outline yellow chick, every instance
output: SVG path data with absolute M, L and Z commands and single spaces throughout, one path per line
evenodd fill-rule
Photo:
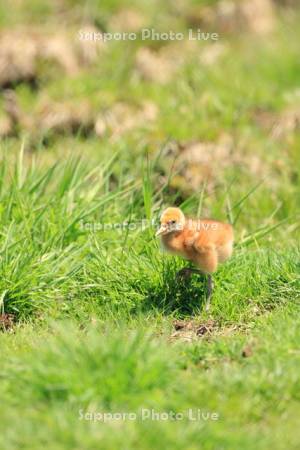
M 224 262 L 232 255 L 234 238 L 232 225 L 211 219 L 192 219 L 185 217 L 184 213 L 178 208 L 174 207 L 168 207 L 162 214 L 160 220 L 160 227 L 155 236 L 161 236 L 162 243 L 164 247 L 168 252 L 179 255 L 184 258 L 192 262 L 199 269 L 193 268 L 185 268 L 178 272 L 178 276 L 189 276 L 193 273 L 203 274 L 207 274 L 207 297 L 206 308 L 208 311 L 213 290 L 213 283 L 212 274 L 218 269 L 218 264 Z

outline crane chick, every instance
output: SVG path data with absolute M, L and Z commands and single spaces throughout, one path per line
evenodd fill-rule
M 162 214 L 160 220 L 160 227 L 155 236 L 161 236 L 162 243 L 165 249 L 169 252 L 180 256 L 192 262 L 198 269 L 194 268 L 185 268 L 178 272 L 178 276 L 189 276 L 193 273 L 203 274 L 207 275 L 207 297 L 206 308 L 208 311 L 213 289 L 213 285 L 212 274 L 218 269 L 218 264 L 224 262 L 232 255 L 234 238 L 232 225 L 211 219 L 192 219 L 185 217 L 184 213 L 178 208 L 174 207 L 168 207 Z

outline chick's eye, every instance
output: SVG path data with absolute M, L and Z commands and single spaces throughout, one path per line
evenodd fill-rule
M 173 225 L 176 224 L 176 220 L 171 220 L 170 223 L 171 224 Z

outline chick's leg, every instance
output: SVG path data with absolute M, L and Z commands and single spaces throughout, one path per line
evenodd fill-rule
M 212 276 L 211 274 L 216 271 L 218 263 L 218 256 L 215 250 L 211 249 L 199 255 L 198 263 L 199 267 L 203 270 L 203 272 L 207 274 L 207 282 L 206 305 L 206 310 L 208 310 L 210 306 L 210 301 L 212 296 L 214 284 L 213 281 Z
M 206 305 L 206 311 L 208 311 L 210 307 L 210 301 L 212 296 L 214 285 L 213 278 L 212 280 L 212 275 L 208 274 L 210 275 L 207 275 L 207 288 Z
M 194 273 L 200 274 L 203 275 L 203 273 L 198 269 L 192 268 L 186 267 L 188 268 L 184 268 L 178 271 L 176 275 L 177 279 L 183 279 L 181 278 L 187 279 Z

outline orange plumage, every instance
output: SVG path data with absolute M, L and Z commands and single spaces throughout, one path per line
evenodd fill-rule
M 210 298 L 212 290 L 212 281 L 210 275 L 216 271 L 219 263 L 226 261 L 231 255 L 233 251 L 233 243 L 234 239 L 232 225 L 211 219 L 192 219 L 186 218 L 180 209 L 171 207 L 166 209 L 163 213 L 160 220 L 161 226 L 156 234 L 161 236 L 163 245 L 167 251 L 179 255 L 192 262 L 195 266 L 199 268 L 201 273 L 207 274 L 209 278 L 208 297 Z M 184 269 L 181 273 L 194 272 L 200 272 L 192 269 Z

